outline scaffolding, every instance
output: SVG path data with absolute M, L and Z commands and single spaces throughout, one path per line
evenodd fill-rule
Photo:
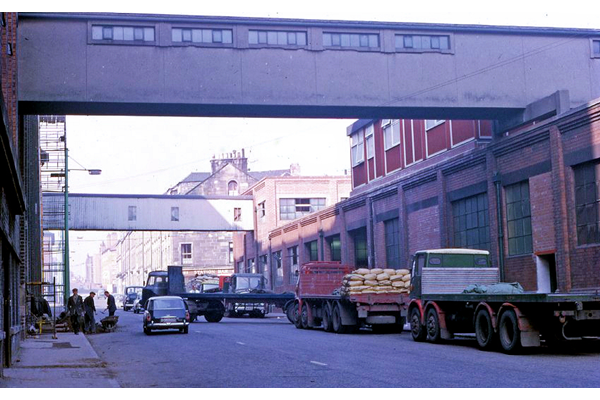
M 66 175 L 66 120 L 66 116 L 38 116 L 40 148 L 40 177 L 42 194 L 50 192 L 63 193 L 65 189 Z M 43 245 L 42 282 L 56 282 L 56 287 L 51 290 L 49 286 L 42 286 L 42 295 L 46 298 L 50 298 L 54 301 L 54 290 L 59 293 L 63 293 L 65 286 L 65 259 L 66 233 L 64 229 L 59 231 L 47 231 L 43 226 L 49 226 L 48 221 L 55 220 L 64 227 L 65 215 L 65 198 L 61 196 L 52 196 L 50 202 L 46 196 L 42 205 L 42 229 L 44 230 Z M 64 296 L 56 296 L 56 305 L 64 306 Z

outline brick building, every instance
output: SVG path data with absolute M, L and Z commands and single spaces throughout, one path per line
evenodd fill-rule
M 317 240 L 321 231 L 314 216 L 349 196 L 351 185 L 350 176 L 315 177 L 286 176 L 285 177 L 265 178 L 255 184 L 244 194 L 253 196 L 255 215 L 255 229 L 252 233 L 234 233 L 234 256 L 236 264 L 236 272 L 263 273 L 267 279 L 270 287 L 280 292 L 291 290 L 295 285 L 298 266 L 316 254 Z M 298 221 L 304 221 L 301 225 Z
M 247 257 L 255 257 L 259 248 L 260 265 L 264 264 L 277 271 L 282 265 L 284 285 L 275 289 L 288 291 L 293 285 L 292 265 L 314 260 L 335 260 L 356 266 L 399 268 L 408 266 L 411 254 L 422 249 L 446 247 L 464 247 L 490 250 L 494 263 L 500 267 L 504 281 L 519 281 L 526 290 L 542 292 L 575 292 L 600 290 L 600 202 L 600 99 L 575 109 L 564 111 L 558 105 L 552 113 L 506 132 L 492 134 L 492 124 L 487 121 L 360 120 L 348 127 L 352 165 L 352 193 L 348 199 L 263 233 L 257 224 L 257 241 L 250 237 L 241 243 L 247 249 Z M 259 239 L 268 236 L 267 244 Z

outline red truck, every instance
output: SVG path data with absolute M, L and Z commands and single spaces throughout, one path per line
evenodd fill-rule
M 296 298 L 287 310 L 288 317 L 298 329 L 305 329 L 322 327 L 326 332 L 347 333 L 355 331 L 362 326 L 370 326 L 375 332 L 401 332 L 406 320 L 406 312 L 409 299 L 407 294 L 389 293 L 376 293 L 347 294 L 339 293 L 344 277 L 353 271 L 354 267 L 335 262 L 311 262 L 301 266 L 296 291 Z

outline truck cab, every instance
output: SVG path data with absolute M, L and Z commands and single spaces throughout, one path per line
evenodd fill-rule
M 263 274 L 243 273 L 236 273 L 225 279 L 223 285 L 223 293 L 237 294 L 260 293 L 267 293 L 266 284 L 266 279 Z M 235 302 L 231 301 L 226 303 L 226 309 L 228 317 L 241 317 L 246 314 L 251 317 L 262 318 L 270 311 L 267 303 L 251 303 Z
M 499 283 L 499 269 L 491 266 L 491 259 L 488 251 L 467 249 L 435 249 L 416 252 L 413 257 L 411 271 L 411 298 L 418 298 L 426 294 L 453 294 L 462 293 L 465 288 L 471 284 L 490 285 Z

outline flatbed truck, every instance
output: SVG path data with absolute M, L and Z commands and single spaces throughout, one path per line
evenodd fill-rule
M 219 322 L 224 317 L 226 310 L 228 304 L 233 303 L 273 305 L 277 307 L 283 308 L 289 301 L 294 299 L 294 293 L 288 293 L 277 294 L 271 293 L 227 293 L 223 292 L 209 293 L 204 293 L 186 292 L 185 287 L 184 277 L 181 266 L 168 266 L 168 271 L 151 271 L 148 276 L 147 283 L 142 292 L 142 298 L 140 302 L 144 305 L 150 297 L 171 295 L 182 297 L 188 306 L 190 314 L 190 320 L 193 321 L 199 316 L 204 316 L 208 322 Z
M 525 347 L 541 346 L 542 340 L 548 344 L 564 341 L 595 339 L 600 338 L 600 293 L 576 294 L 523 292 L 519 293 L 492 293 L 493 289 L 499 287 L 499 270 L 491 265 L 489 252 L 469 249 L 439 249 L 416 252 L 413 258 L 411 276 L 411 290 L 408 311 L 412 338 L 416 341 L 426 341 L 434 343 L 449 339 L 460 333 L 474 333 L 480 350 L 490 350 L 498 348 L 507 353 L 514 353 Z M 469 285 L 480 285 L 473 287 L 475 293 L 463 293 Z
M 292 305 L 287 309 L 288 317 L 298 329 L 321 328 L 328 332 L 333 332 L 341 334 L 353 332 L 362 326 L 370 326 L 375 332 L 401 332 L 406 319 L 406 310 L 409 300 L 406 294 L 385 293 L 335 294 L 342 286 L 344 276 L 351 273 L 354 268 L 337 262 L 311 262 L 301 266 L 296 291 L 296 297 Z

